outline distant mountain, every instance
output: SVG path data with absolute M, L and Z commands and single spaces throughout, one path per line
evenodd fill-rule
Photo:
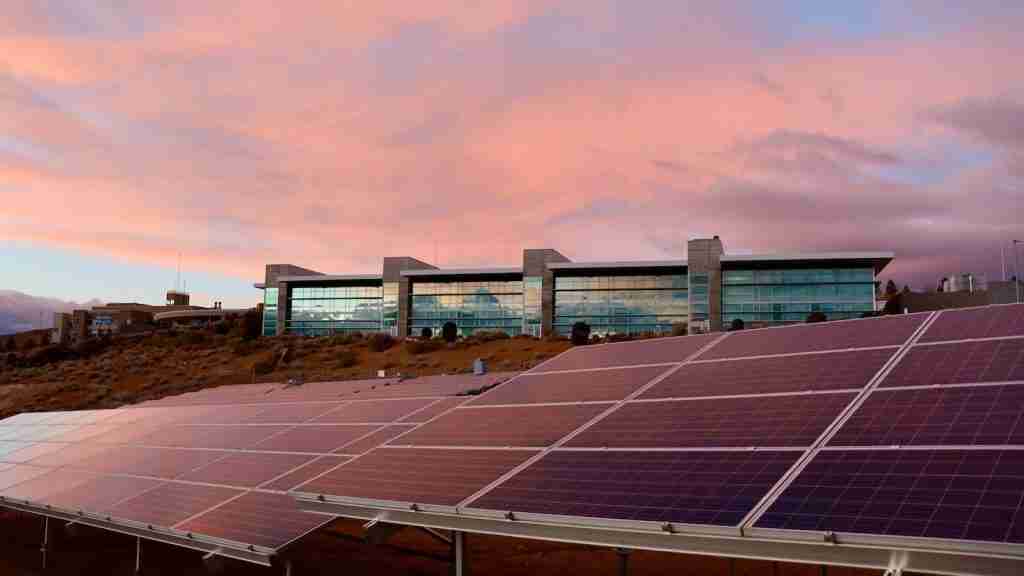
M 35 329 L 52 327 L 54 312 L 69 312 L 75 309 L 89 308 L 103 303 L 98 300 L 92 300 L 82 303 L 78 303 L 49 298 L 37 297 L 11 290 L 0 290 L 0 335 L 9 334 Z

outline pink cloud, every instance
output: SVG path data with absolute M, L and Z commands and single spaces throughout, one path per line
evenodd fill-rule
M 1024 96 L 1024 78 L 1012 56 L 1024 48 L 1018 37 L 989 21 L 935 36 L 870 38 L 854 43 L 813 39 L 765 47 L 757 38 L 759 24 L 735 9 L 682 12 L 677 6 L 652 7 L 642 26 L 613 2 L 560 4 L 429 2 L 388 6 L 349 2 L 288 4 L 263 0 L 239 6 L 195 2 L 173 11 L 154 8 L 141 31 L 73 35 L 49 31 L 37 15 L 22 15 L 26 32 L 0 38 L 0 133 L 12 142 L 0 141 L 1 237 L 30 240 L 132 260 L 172 264 L 180 249 L 194 265 L 256 279 L 267 261 L 290 261 L 326 270 L 373 270 L 378 256 L 408 254 L 431 260 L 436 250 L 443 264 L 516 263 L 522 247 L 554 246 L 577 258 L 653 258 L 676 255 L 689 232 L 719 232 L 731 246 L 761 249 L 893 248 L 902 254 L 893 270 L 917 279 L 957 265 L 991 267 L 990 246 L 1021 227 L 1010 215 L 1019 206 L 1021 148 L 980 138 L 990 127 L 963 103 L 1000 99 L 1014 120 Z M 992 154 L 992 162 L 949 168 L 948 147 Z

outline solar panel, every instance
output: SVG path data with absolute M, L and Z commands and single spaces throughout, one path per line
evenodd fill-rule
M 926 342 L 1012 336 L 1024 336 L 1024 305 L 1014 304 L 976 308 L 949 310 L 944 310 L 922 336 L 921 341 Z
M 578 404 L 574 405 L 497 407 L 493 408 L 459 408 L 401 437 L 396 443 L 403 445 L 434 446 L 480 446 L 495 447 L 499 446 L 540 447 L 549 446 L 608 408 L 611 404 Z
M 1024 384 L 1008 385 L 878 390 L 872 392 L 865 402 L 840 429 L 829 444 L 839 446 L 936 445 L 1024 445 Z
M 798 451 L 678 451 L 674 452 L 574 451 L 557 450 L 549 453 L 499 486 L 467 505 L 472 508 L 506 511 L 613 519 L 735 526 L 785 473 L 802 452 Z
M 72 489 L 81 484 L 91 480 L 94 476 L 73 470 L 61 469 L 49 469 L 47 472 L 28 480 L 14 485 L 4 490 L 0 494 L 4 497 L 48 503 L 50 496 L 55 496 L 64 491 Z
M 199 514 L 233 497 L 241 495 L 242 491 L 230 488 L 169 482 L 113 506 L 107 511 L 111 516 L 140 523 L 166 527 L 172 527 L 194 515 Z
M 178 525 L 176 529 L 188 532 L 196 532 L 219 538 L 248 543 L 273 549 L 281 547 L 293 540 L 331 521 L 330 517 L 306 513 L 296 508 L 294 500 L 287 495 L 251 492 Z
M 988 382 L 1024 381 L 1024 338 L 1020 339 L 982 341 L 916 346 L 911 348 L 879 386 L 885 387 Z
M 14 464 L 5 469 L 0 470 L 0 490 L 5 490 L 15 485 L 26 481 L 51 471 L 52 469 L 44 467 L 40 467 L 24 464 Z
M 820 452 L 756 523 L 758 527 L 971 540 L 998 542 L 1024 542 L 1024 515 L 1021 511 L 1021 501 L 1024 490 L 1024 450 L 939 450 L 877 449 L 873 450 L 826 450 Z
M 288 491 L 337 466 L 347 461 L 349 457 L 332 455 L 317 457 L 306 464 L 262 485 L 262 489 Z
M 282 433 L 271 437 L 253 447 L 257 450 L 270 451 L 314 453 L 329 453 L 340 449 L 349 443 L 381 428 L 375 425 L 319 425 L 315 426 L 297 426 Z
M 410 414 L 431 404 L 435 400 L 418 398 L 418 399 L 375 400 L 367 401 L 353 401 L 338 409 L 320 416 L 313 421 L 319 423 L 384 423 L 396 421 Z
M 153 446 L 222 449 L 250 449 L 289 430 L 287 426 L 270 425 L 220 426 L 194 425 L 190 426 L 175 426 L 163 427 L 139 440 L 139 443 Z
M 387 426 L 362 438 L 344 446 L 339 452 L 347 454 L 356 455 L 361 454 L 382 445 L 403 434 L 413 429 L 415 425 L 409 424 L 407 425 L 395 425 Z
M 225 456 L 226 452 L 203 450 L 169 449 L 137 447 L 131 446 L 116 451 L 116 457 L 106 452 L 87 458 L 73 466 L 95 472 L 114 474 L 126 474 L 159 478 L 173 479 Z
M 82 476 L 88 478 L 85 482 L 47 498 L 46 504 L 73 511 L 83 511 L 102 512 L 122 501 L 132 498 L 163 483 L 161 480 L 120 476 L 95 476 L 82 473 Z
M 930 315 L 925 313 L 831 322 L 732 332 L 725 339 L 698 356 L 699 360 L 747 357 L 764 355 L 802 353 L 819 351 L 903 345 Z
M 802 392 L 863 388 L 893 355 L 896 348 L 822 353 L 789 356 L 692 363 L 685 365 L 643 393 L 639 398 L 648 399 Z
M 676 363 L 681 362 L 714 340 L 719 335 L 696 335 L 690 336 L 644 340 L 611 344 L 576 347 L 546 362 L 534 369 L 532 373 L 562 370 L 588 369 L 621 366 L 631 366 L 649 364 Z
M 248 487 L 256 487 L 294 469 L 311 460 L 311 456 L 291 454 L 239 453 L 229 455 L 194 470 L 182 476 L 181 480 Z
M 729 447 L 771 447 L 810 446 L 855 397 L 854 393 L 821 394 L 678 401 L 630 402 L 567 442 L 569 447 L 620 448 L 659 448 L 682 447 L 714 448 Z
M 488 393 L 470 402 L 470 406 L 559 402 L 614 401 L 623 399 L 653 379 L 670 370 L 671 366 L 644 367 L 557 373 L 527 374 L 499 386 Z
M 458 397 L 454 398 L 447 398 L 439 400 L 425 408 L 410 414 L 398 420 L 398 422 L 405 423 L 421 423 L 426 422 L 436 417 L 445 412 L 469 401 L 472 397 Z
M 308 422 L 343 405 L 341 402 L 328 402 L 324 403 L 309 403 L 273 405 L 269 407 L 261 405 L 262 411 L 257 414 L 242 421 L 246 423 L 257 424 L 295 424 Z
M 534 455 L 535 451 L 523 450 L 407 449 L 381 447 L 295 489 L 299 491 L 323 494 L 341 494 L 347 497 L 447 506 L 454 506 Z

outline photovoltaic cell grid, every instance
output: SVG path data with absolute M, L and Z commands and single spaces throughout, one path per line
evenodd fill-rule
M 560 402 L 615 401 L 622 400 L 653 379 L 670 370 L 671 366 L 644 367 L 607 369 L 561 373 L 543 373 L 522 375 L 507 385 L 501 386 L 469 403 L 470 406 Z
M 1016 450 L 826 450 L 819 452 L 805 469 L 757 522 L 758 527 L 999 542 L 1024 543 L 1024 515 L 1020 512 L 1024 477 L 1024 451 Z
M 641 395 L 640 399 L 674 398 L 821 391 L 863 388 L 895 353 L 894 349 L 862 350 L 803 355 L 691 363 L 674 372 Z
M 610 344 L 579 347 L 573 348 L 535 368 L 532 373 L 566 370 L 589 369 L 650 364 L 679 363 L 716 339 L 719 335 L 699 335 L 694 336 L 667 338 Z
M 597 452 L 554 451 L 467 506 L 480 509 L 612 519 L 731 526 L 737 525 L 800 456 L 801 452 L 742 451 L 726 452 L 699 451 L 693 452 L 626 452 L 610 450 Z
M 260 385 L 215 389 L 132 408 L 104 411 L 22 414 L 0 422 L 0 497 L 77 512 L 83 510 L 129 524 L 167 528 L 276 549 L 324 523 L 327 518 L 302 512 L 285 492 L 347 461 L 349 456 L 333 453 L 346 448 L 362 454 L 465 402 L 468 398 L 437 397 L 436 392 L 485 388 L 509 376 L 497 374 L 482 378 L 457 375 L 452 383 L 432 377 L 405 388 L 389 381 L 389 387 L 413 392 L 413 398 L 371 399 L 375 393 L 337 401 L 324 385 L 288 388 Z M 346 385 L 348 390 L 373 390 L 380 382 Z
M 1013 304 L 954 310 L 944 310 L 921 338 L 920 342 L 934 342 L 981 338 L 1016 336 L 1024 336 L 1024 304 Z
M 905 536 L 993 542 L 1024 542 L 1024 449 L 1024 305 L 942 311 L 868 397 L 758 520 L 756 527 L 843 532 L 868 535 Z
M 565 445 L 569 447 L 648 448 L 810 447 L 855 396 L 854 392 L 789 396 L 756 397 L 703 400 L 687 400 L 629 403 L 572 439 Z
M 780 327 L 739 331 L 730 333 L 726 338 L 699 356 L 698 360 L 734 358 L 765 355 L 816 352 L 820 351 L 903 345 L 924 322 L 930 314 L 910 314 L 904 315 Z

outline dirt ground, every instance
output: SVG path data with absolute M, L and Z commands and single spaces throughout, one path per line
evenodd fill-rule
M 340 520 L 298 542 L 282 555 L 292 561 L 292 576 L 449 576 L 448 546 L 419 530 L 407 528 L 393 536 L 385 545 L 364 543 L 360 522 Z M 4 511 L 0 516 L 0 538 L 4 539 L 0 556 L 0 576 L 16 575 L 130 575 L 134 573 L 135 538 L 78 526 L 69 531 L 62 524 L 51 520 L 51 539 L 47 555 L 47 569 L 43 571 L 41 551 L 42 521 L 38 516 Z M 479 576 L 618 576 L 620 556 L 611 549 L 470 534 L 467 538 L 470 573 Z M 813 566 L 750 560 L 734 560 L 690 555 L 637 551 L 630 553 L 628 563 L 630 576 L 879 576 L 874 572 L 846 568 Z M 201 553 L 143 540 L 143 573 L 150 576 L 192 575 L 263 576 L 285 574 L 283 567 L 267 568 L 231 560 L 203 561 Z

